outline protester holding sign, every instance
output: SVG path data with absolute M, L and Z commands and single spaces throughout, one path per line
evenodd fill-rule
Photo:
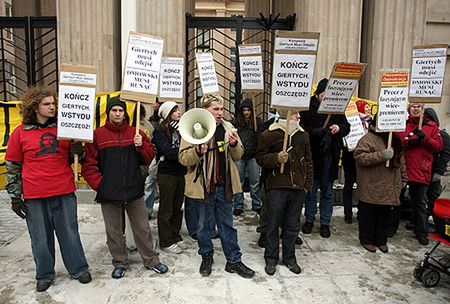
M 388 253 L 387 238 L 387 232 L 389 215 L 391 206 L 400 206 L 400 193 L 403 187 L 403 183 L 407 182 L 402 144 L 396 134 L 392 139 L 392 148 L 388 147 L 388 140 L 389 132 L 376 133 L 375 128 L 376 124 L 375 119 L 371 121 L 369 132 L 360 139 L 354 152 L 354 156 L 356 161 L 357 177 L 357 193 L 359 201 L 358 207 L 359 227 L 359 239 L 362 246 L 367 250 L 371 252 L 375 252 L 377 247 L 384 253 Z M 390 160 L 389 167 L 386 167 L 386 160 Z
M 7 180 L 6 188 L 12 201 L 12 209 L 20 217 L 26 219 L 32 246 L 32 251 L 36 266 L 37 292 L 46 291 L 54 281 L 55 273 L 55 253 L 54 234 L 56 234 L 65 266 L 71 276 L 83 284 L 91 282 L 91 278 L 79 234 L 77 219 L 77 200 L 74 193 L 76 189 L 69 161 L 75 154 L 82 155 L 83 150 L 80 142 L 70 144 L 70 140 L 57 140 L 56 99 L 56 92 L 48 88 L 42 87 L 34 87 L 27 90 L 22 98 L 21 114 L 23 118 L 22 123 L 11 134 L 6 152 Z
M 111 98 L 108 102 L 106 110 L 108 118 L 105 125 L 95 130 L 93 143 L 86 144 L 86 159 L 83 166 L 83 175 L 90 187 L 97 192 L 96 201 L 100 203 L 105 224 L 108 248 L 113 258 L 114 269 L 111 276 L 116 279 L 122 278 L 129 266 L 127 250 L 123 233 L 123 208 L 127 212 L 138 251 L 144 261 L 144 266 L 158 273 L 164 273 L 168 271 L 168 267 L 159 261 L 158 254 L 153 248 L 153 243 L 145 205 L 143 200 L 144 190 L 144 182 L 139 167 L 142 163 L 149 165 L 154 156 L 153 148 L 147 136 L 141 131 L 136 135 L 135 127 L 129 125 L 126 116 L 126 104 L 117 97 Z
M 407 168 L 409 191 L 413 206 L 413 212 L 412 217 L 414 228 L 414 232 L 420 244 L 427 245 L 428 241 L 427 235 L 428 231 L 428 219 L 427 208 L 425 200 L 425 194 L 432 178 L 432 169 L 433 153 L 440 151 L 443 147 L 443 143 L 442 138 L 439 133 L 439 129 L 436 123 L 425 117 L 423 119 L 423 124 L 420 130 L 419 123 L 420 117 L 423 113 L 423 105 L 414 103 L 410 105 L 409 112 L 410 115 L 406 123 L 406 130 L 400 133 L 400 137 L 405 147 L 405 159 Z
M 305 130 L 309 133 L 313 158 L 314 172 L 314 181 L 312 189 L 308 194 L 305 206 L 305 211 L 306 221 L 302 229 L 303 233 L 310 234 L 314 225 L 315 217 L 317 210 L 317 192 L 320 187 L 320 235 L 324 238 L 328 238 L 331 234 L 329 226 L 330 225 L 333 209 L 333 182 L 338 176 L 338 169 L 339 151 L 342 145 L 342 138 L 350 132 L 350 126 L 344 115 L 338 114 L 333 114 L 324 127 L 328 115 L 317 113 L 320 104 L 323 99 L 325 90 L 328 80 L 325 78 L 319 82 L 314 96 L 311 97 L 309 110 L 301 113 L 302 118 L 301 123 Z
M 286 120 L 281 120 L 270 125 L 268 129 L 262 133 L 259 139 L 256 159 L 263 168 L 267 177 L 266 190 L 269 196 L 266 202 L 267 214 L 266 244 L 264 255 L 266 264 L 265 270 L 268 275 L 273 275 L 276 270 L 276 265 L 279 259 L 279 252 L 280 226 L 282 230 L 282 261 L 294 274 L 299 274 L 301 269 L 296 260 L 295 253 L 295 243 L 300 230 L 300 218 L 302 206 L 306 199 L 306 193 L 311 189 L 313 177 L 312 159 L 308 134 L 298 124 L 300 116 L 297 111 L 290 116 L 291 126 L 285 131 Z M 283 150 L 284 135 L 288 130 L 289 134 L 288 152 Z M 280 168 L 283 163 L 285 167 L 284 172 L 280 173 Z
M 158 165 L 157 182 L 159 186 L 160 194 L 158 217 L 158 231 L 160 248 L 168 252 L 177 254 L 182 252 L 186 248 L 180 233 L 183 216 L 182 208 L 184 196 L 185 184 L 184 176 L 187 168 L 180 164 L 178 160 L 178 155 L 181 137 L 178 131 L 178 125 L 181 115 L 179 108 L 176 102 L 170 101 L 165 101 L 159 109 L 159 114 L 161 118 L 161 122 L 159 126 L 155 131 L 153 135 L 153 142 L 157 150 Z

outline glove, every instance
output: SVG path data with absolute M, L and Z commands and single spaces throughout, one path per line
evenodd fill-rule
M 282 164 L 286 163 L 288 159 L 289 155 L 288 152 L 282 151 L 280 151 L 277 156 L 278 160 L 279 163 Z
M 386 149 L 382 151 L 384 156 L 386 160 L 390 160 L 394 155 L 394 150 L 391 148 L 387 148 L 389 149 Z
M 11 205 L 12 203 L 12 209 L 17 215 L 23 219 L 25 219 L 27 212 L 26 206 L 25 205 L 22 199 L 18 198 L 12 198 Z
M 79 141 L 73 141 L 71 145 L 71 155 L 74 156 L 75 154 L 81 156 L 83 153 L 83 146 L 81 142 Z
M 421 140 L 425 138 L 425 135 L 423 131 L 417 128 L 413 130 L 413 134 L 417 135 L 417 137 Z
M 332 144 L 332 138 L 330 134 L 326 134 L 322 139 L 320 143 L 320 149 L 322 153 L 323 153 L 329 149 L 331 148 Z
M 317 137 L 320 138 L 324 137 L 327 131 L 327 129 L 323 128 L 313 128 L 311 132 L 311 136 Z
M 177 121 L 171 121 L 169 124 L 170 127 L 174 130 L 178 130 L 179 124 L 179 122 Z
M 412 138 L 414 139 L 409 139 L 407 142 L 407 146 L 411 148 L 418 146 L 420 144 L 421 140 L 420 138 Z
M 442 175 L 438 174 L 439 173 L 434 173 L 432 178 L 432 182 L 436 182 L 441 181 Z

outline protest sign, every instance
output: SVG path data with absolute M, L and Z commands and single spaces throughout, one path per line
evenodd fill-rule
M 262 55 L 261 45 L 257 44 L 253 45 L 239 45 L 238 49 L 239 51 L 239 61 L 241 84 L 241 92 L 256 92 L 264 90 L 264 80 L 263 76 Z
M 447 51 L 448 45 L 444 44 L 437 44 L 433 45 L 415 46 L 413 51 L 409 93 L 409 98 L 411 103 L 437 103 L 441 102 L 445 71 L 445 66 L 447 59 Z
M 280 31 L 276 37 L 273 64 L 271 101 L 271 107 L 288 108 L 298 110 L 305 110 L 309 108 L 310 96 L 319 41 L 319 33 L 304 33 L 284 31 Z
M 202 88 L 203 94 L 208 94 L 215 93 L 219 92 L 218 82 L 213 59 L 212 53 L 208 52 L 203 53 L 196 53 L 196 58 L 199 75 Z
M 395 70 L 382 70 L 380 80 L 380 92 L 378 100 L 377 120 L 377 124 L 376 128 L 377 132 L 393 132 L 404 131 L 406 127 L 408 93 L 409 69 Z
M 350 125 L 350 131 L 348 135 L 344 137 L 345 145 L 349 151 L 353 151 L 355 149 L 358 142 L 365 134 L 364 127 L 363 127 L 361 119 L 357 110 L 356 104 L 354 101 L 350 101 L 346 109 L 345 113 L 347 120 Z
M 57 135 L 58 139 L 73 139 L 90 142 L 93 141 L 94 104 L 95 100 L 96 76 L 96 67 L 68 65 L 63 64 L 60 68 L 60 76 L 58 106 L 58 112 Z
M 160 79 L 159 92 L 159 97 L 161 101 L 166 99 L 183 101 L 183 90 L 184 68 L 184 61 L 183 57 L 163 57 L 161 63 Z
M 345 113 L 347 106 L 356 87 L 366 68 L 366 64 L 360 63 L 341 63 L 335 63 L 324 93 L 324 97 L 319 106 L 318 113 L 333 114 L 341 114 Z
M 140 33 L 130 32 L 122 84 L 122 91 L 120 97 L 123 100 L 129 100 L 148 103 L 154 103 L 158 90 L 159 77 L 164 41 L 162 38 L 152 36 Z

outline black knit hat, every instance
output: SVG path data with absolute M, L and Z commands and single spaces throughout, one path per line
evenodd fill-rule
M 120 100 L 119 96 L 117 96 L 115 97 L 110 98 L 107 102 L 106 110 L 106 114 L 109 115 L 109 113 L 112 107 L 115 106 L 119 106 L 123 108 L 126 113 L 126 103 Z
M 315 93 L 315 95 L 318 95 L 325 91 L 328 81 L 328 79 L 326 78 L 322 78 L 324 79 L 320 80 L 317 86 Z

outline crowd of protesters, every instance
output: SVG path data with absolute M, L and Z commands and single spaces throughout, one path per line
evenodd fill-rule
M 412 212 L 409 225 L 421 245 L 428 245 L 428 223 L 433 203 L 443 190 L 440 182 L 450 158 L 450 138 L 444 130 L 440 130 L 438 117 L 432 108 L 424 109 L 422 104 L 410 104 L 405 132 L 393 133 L 391 142 L 388 133 L 376 131 L 376 119 L 367 103 L 360 99 L 356 104 L 365 132 L 353 152 L 347 149 L 344 138 L 351 131 L 345 115 L 328 115 L 318 113 L 328 79 L 322 79 L 312 97 L 308 111 L 273 111 L 265 123 L 257 116 L 254 100 L 246 99 L 240 104 L 235 119 L 230 122 L 224 119 L 224 101 L 220 95 L 205 95 L 201 101 L 201 107 L 212 114 L 217 125 L 211 140 L 199 145 L 191 144 L 180 136 L 179 125 L 181 110 L 176 101 L 156 102 L 151 118 L 147 121 L 145 107 L 141 107 L 140 131 L 130 124 L 126 104 L 116 96 L 107 101 L 105 125 L 95 129 L 93 142 L 82 146 L 81 142 L 58 139 L 56 134 L 57 97 L 55 92 L 45 87 L 30 88 L 23 97 L 21 109 L 23 121 L 11 134 L 5 158 L 7 169 L 7 190 L 11 198 L 13 211 L 27 222 L 36 269 L 37 291 L 46 291 L 54 281 L 55 250 L 54 233 L 57 237 L 64 264 L 71 277 L 84 284 L 90 282 L 91 278 L 78 231 L 76 190 L 70 165 L 77 154 L 83 167 L 83 177 L 96 194 L 104 219 L 107 243 L 114 267 L 111 276 L 116 279 L 122 278 L 129 267 L 127 247 L 135 247 L 141 256 L 145 267 L 163 275 L 170 268 L 159 261 L 159 254 L 154 248 L 149 221 L 152 217 L 155 198 L 160 197 L 157 218 L 159 249 L 171 254 L 181 254 L 188 247 L 181 234 L 184 208 L 186 226 L 190 236 L 198 242 L 198 253 L 201 257 L 199 271 L 202 276 L 209 276 L 213 270 L 214 246 L 212 239 L 219 238 L 226 261 L 225 270 L 249 279 L 256 273 L 243 262 L 233 218 L 245 214 L 243 190 L 248 176 L 252 212 L 259 215 L 260 247 L 264 247 L 265 273 L 274 276 L 279 259 L 281 238 L 281 262 L 296 275 L 302 272 L 295 254 L 295 245 L 303 243 L 299 234 L 313 234 L 318 209 L 321 238 L 330 238 L 334 196 L 333 183 L 337 179 L 340 159 L 344 170 L 345 182 L 343 191 L 344 219 L 347 224 L 353 224 L 353 187 L 357 184 L 359 242 L 367 251 L 388 253 L 387 239 L 398 226 L 398 212 L 402 196 L 407 188 L 412 202 Z M 303 204 L 305 219 L 301 220 Z

